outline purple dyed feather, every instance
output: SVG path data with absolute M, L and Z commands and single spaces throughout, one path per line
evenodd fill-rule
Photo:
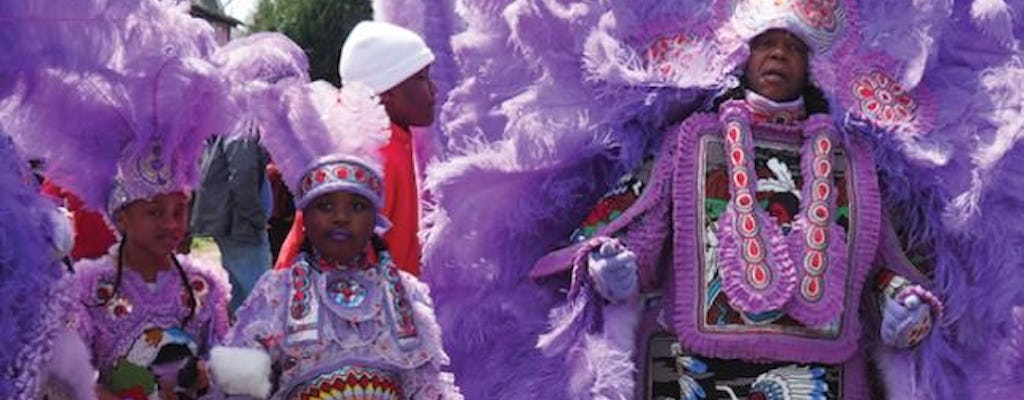
M 218 49 L 211 59 L 213 63 L 224 69 L 225 73 L 234 84 L 245 84 L 251 81 L 258 81 L 272 84 L 285 79 L 293 78 L 308 82 L 308 75 L 309 63 L 304 51 L 294 42 L 282 34 L 274 32 L 259 32 L 230 42 Z
M 125 74 L 112 73 L 87 75 L 52 69 L 34 84 L 31 92 L 20 93 L 7 118 L 13 118 L 8 128 L 18 133 L 15 137 L 27 153 L 47 160 L 47 175 L 60 185 L 79 195 L 89 208 L 106 210 L 120 161 L 149 151 L 154 140 L 160 140 L 164 158 L 178 163 L 173 179 L 178 188 L 187 188 L 196 182 L 198 166 L 194 163 L 202 149 L 204 138 L 212 134 L 225 131 L 235 111 L 224 82 L 207 63 L 197 60 L 178 60 L 160 57 L 135 60 Z M 77 118 L 69 118 L 67 110 L 73 110 Z
M 7 134 L 0 133 L 0 184 L 4 189 L 0 194 L 0 217 L 4 222 L 0 226 L 0 311 L 4 316 L 0 322 L 0 335 L 5 338 L 5 344 L 0 351 L 0 399 L 33 399 L 37 397 L 43 371 L 51 356 L 52 326 L 47 323 L 51 311 L 47 306 L 55 284 L 60 279 L 62 270 L 55 262 L 48 236 L 52 229 L 47 214 L 54 211 L 54 205 L 42 199 L 26 170 L 27 162 L 16 152 Z
M 119 161 L 148 150 L 152 138 L 161 137 L 163 156 L 173 155 L 180 165 L 173 179 L 179 188 L 191 186 L 197 172 L 193 160 L 198 156 L 204 137 L 226 129 L 225 123 L 235 113 L 222 79 L 203 61 L 187 57 L 208 55 L 213 48 L 212 27 L 188 15 L 183 7 L 151 1 L 133 2 L 134 6 L 98 1 L 81 3 L 70 10 L 85 12 L 77 18 L 59 12 L 40 17 L 35 12 L 43 9 L 40 4 L 28 3 L 22 8 L 3 9 L 17 30 L 11 38 L 14 42 L 40 39 L 33 47 L 13 47 L 22 60 L 2 68 L 11 72 L 19 85 L 2 106 L 5 112 L 0 121 L 30 156 L 48 159 L 48 176 L 80 196 L 90 208 L 103 210 L 107 207 Z M 97 32 L 97 39 L 84 41 L 82 47 L 68 45 Z M 36 34 L 44 31 L 56 32 L 48 35 Z
M 447 349 L 451 355 L 456 378 L 468 398 L 562 398 L 569 395 L 557 382 L 564 382 L 569 376 L 562 363 L 544 357 L 535 347 L 537 336 L 548 329 L 547 313 L 560 299 L 552 289 L 537 286 L 526 277 L 530 267 L 544 253 L 560 245 L 586 212 L 581 205 L 592 204 L 627 166 L 640 160 L 647 137 L 638 126 L 612 141 L 607 128 L 595 123 L 610 109 L 619 110 L 613 99 L 582 108 L 579 100 L 599 97 L 584 80 L 578 56 L 586 38 L 578 28 L 594 22 L 597 15 L 585 6 L 563 7 L 552 3 L 467 1 L 457 4 L 466 29 L 451 40 L 461 79 L 443 108 L 441 122 L 448 137 L 450 160 L 429 169 L 425 188 L 433 194 L 438 204 L 428 215 L 424 251 L 424 279 L 431 284 Z M 632 90 L 633 104 L 643 104 L 648 94 Z M 642 106 L 644 110 L 662 110 L 660 102 Z M 503 368 L 504 374 L 494 375 L 495 368 Z
M 382 155 L 379 150 L 388 139 L 388 118 L 383 106 L 368 88 L 360 85 L 350 85 L 341 91 L 325 81 L 317 81 L 306 85 L 293 85 L 280 87 L 264 92 L 258 112 L 264 133 L 263 141 L 283 174 L 285 184 L 295 193 L 300 193 L 300 183 L 304 175 L 318 160 L 333 155 L 358 158 L 372 168 L 379 171 L 382 164 Z

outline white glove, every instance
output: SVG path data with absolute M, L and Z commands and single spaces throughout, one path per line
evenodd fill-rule
M 606 242 L 598 249 L 590 252 L 588 256 L 588 271 L 596 290 L 609 301 L 617 302 L 626 300 L 637 292 L 637 275 L 636 254 L 616 242 Z

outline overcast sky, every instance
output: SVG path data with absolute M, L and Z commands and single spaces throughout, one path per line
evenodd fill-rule
M 246 23 L 252 23 L 251 17 L 256 11 L 260 0 L 220 0 L 227 14 Z

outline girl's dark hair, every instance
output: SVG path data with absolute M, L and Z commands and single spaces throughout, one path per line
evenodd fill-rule
M 829 113 L 830 109 L 824 94 L 819 88 L 808 80 L 806 85 L 802 94 L 804 99 L 805 108 L 808 115 L 823 113 Z M 718 111 L 721 104 L 729 100 L 743 99 L 747 90 L 749 90 L 749 86 L 746 77 L 742 76 L 740 79 L 740 85 L 726 92 L 714 100 L 713 107 L 713 111 Z
M 124 261 L 124 249 L 127 238 L 127 232 L 123 233 L 121 242 L 118 244 L 116 273 L 114 285 L 111 295 L 97 304 L 91 305 L 94 308 L 104 307 L 115 298 L 120 288 L 123 279 Z M 179 274 L 182 283 L 189 295 L 189 304 L 190 309 L 189 314 L 181 321 L 181 328 L 184 329 L 194 316 L 196 314 L 197 302 L 194 291 L 182 266 L 173 253 L 171 256 L 172 262 L 175 266 Z
M 373 247 L 374 251 L 378 255 L 388 251 L 386 244 L 382 238 L 376 234 L 371 235 L 371 243 Z
M 313 250 L 314 250 L 310 240 L 309 241 L 308 237 L 304 237 L 300 246 L 299 251 L 308 255 L 312 255 L 315 254 Z

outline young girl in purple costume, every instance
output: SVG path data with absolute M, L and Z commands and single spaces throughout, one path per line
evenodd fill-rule
M 379 213 L 383 202 L 380 146 L 386 138 L 389 118 L 370 89 L 352 81 L 341 92 L 323 81 L 285 90 L 282 96 L 286 112 L 267 117 L 265 142 L 297 198 L 296 207 L 305 211 L 304 230 L 309 246 L 289 268 L 266 273 L 237 313 L 237 321 L 225 340 L 228 347 L 214 350 L 213 373 L 218 387 L 227 395 L 289 399 L 320 398 L 343 399 L 462 399 L 451 375 L 440 370 L 447 364 L 427 287 L 411 275 L 398 269 L 379 236 L 391 223 Z

